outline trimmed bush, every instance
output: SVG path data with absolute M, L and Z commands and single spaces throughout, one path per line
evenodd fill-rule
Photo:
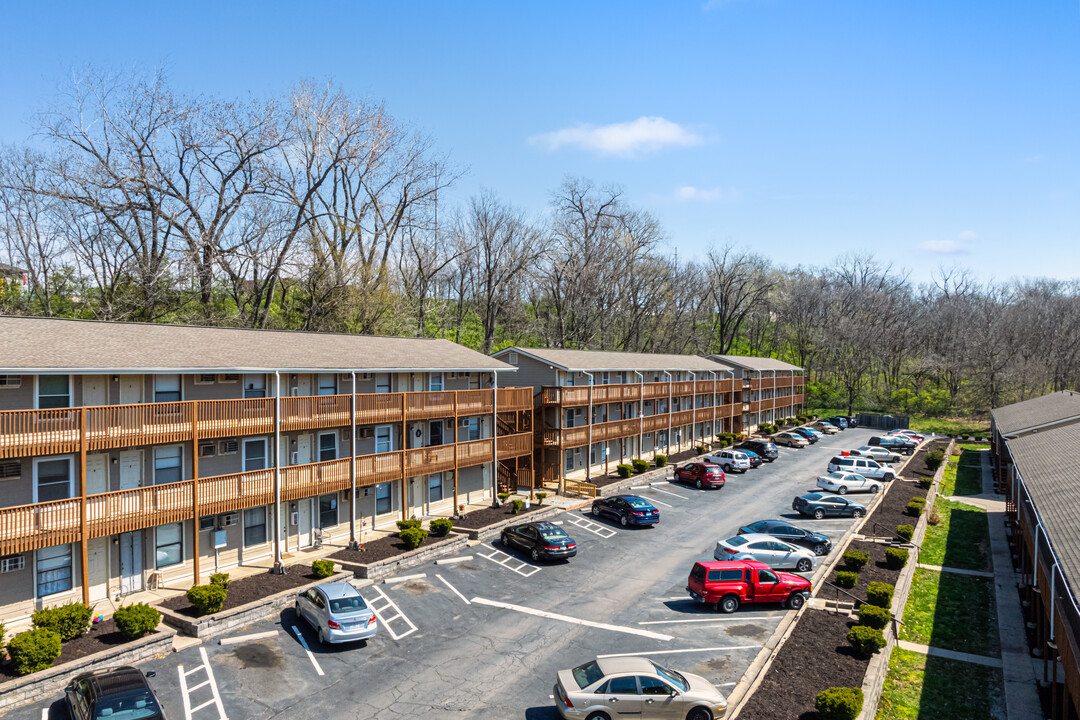
M 944 461 L 945 457 L 944 449 L 938 449 L 927 453 L 924 458 L 925 465 L 929 471 L 934 472 L 941 466 Z
M 891 584 L 879 582 L 871 582 L 867 588 L 867 597 L 869 604 L 884 608 L 890 608 L 895 587 Z
M 72 602 L 36 611 L 32 614 L 32 621 L 34 628 L 54 631 L 60 638 L 61 642 L 67 642 L 85 633 L 89 628 L 93 614 L 92 608 L 79 602 Z
M 547 496 L 547 492 L 536 492 L 535 495 L 537 502 L 538 506 L 542 505 Z M 629 474 L 626 476 L 629 477 Z
M 334 574 L 334 562 L 330 560 L 316 560 L 312 562 L 312 570 L 314 575 L 319 578 L 328 578 Z
M 159 611 L 145 603 L 138 603 L 119 607 L 113 615 L 113 620 L 123 637 L 130 640 L 139 638 L 154 630 L 160 622 L 161 616 Z
M 431 536 L 440 537 L 444 537 L 449 534 L 453 526 L 453 520 L 446 518 L 433 519 L 429 524 Z
M 654 456 L 654 460 L 656 467 L 662 467 L 666 465 L 668 459 L 666 455 L 662 454 L 657 454 Z
M 909 499 L 909 504 L 916 504 L 925 507 L 926 503 L 926 498 L 922 496 L 916 496 Z
M 864 625 L 856 625 L 850 629 L 847 635 L 847 640 L 854 650 L 860 655 L 864 657 L 868 657 L 873 655 L 885 646 L 886 642 L 882 630 Z
M 896 528 L 896 534 L 906 541 L 910 541 L 914 533 L 914 527 L 911 525 L 898 525 Z
M 933 483 L 933 478 L 920 478 L 916 481 L 919 488 L 925 490 L 929 490 Z
M 855 720 L 861 712 L 864 700 L 862 688 L 833 687 L 823 691 L 815 697 L 815 708 L 818 720 Z
M 416 528 L 409 528 L 400 532 L 399 536 L 409 550 L 415 549 L 426 539 L 428 535 L 427 531 L 418 527 Z
M 648 462 L 642 459 L 634 459 L 632 462 L 633 469 L 635 474 L 639 474 L 643 473 L 648 470 L 649 466 Z
M 210 584 L 219 585 L 227 590 L 230 583 L 230 576 L 226 573 L 215 573 L 210 576 Z
M 620 478 L 629 478 L 633 471 L 633 466 L 629 464 L 620 464 L 616 466 L 617 473 Z
M 855 550 L 849 550 L 844 552 L 843 559 L 846 566 L 853 571 L 857 572 L 867 565 L 870 559 L 869 553 L 865 551 Z
M 512 514 L 516 514 L 520 513 L 524 505 L 524 501 L 521 499 L 514 499 L 512 502 Z
M 5 628 L 4 624 L 0 621 L 0 647 L 4 646 L 3 645 L 3 640 L 4 636 Z
M 61 653 L 61 639 L 59 634 L 52 630 L 44 628 L 39 628 L 17 634 L 7 646 L 11 671 L 20 676 L 46 669 L 52 666 L 53 662 Z
M 219 585 L 209 584 L 194 586 L 187 591 L 186 598 L 195 609 L 199 616 L 211 614 L 221 611 L 222 607 L 227 596 L 227 589 Z
M 504 493 L 498 493 L 497 496 L 500 502 L 500 503 L 504 503 L 509 499 L 511 494 L 503 492 Z
M 847 571 L 838 571 L 836 574 L 836 583 L 839 587 L 847 589 L 853 588 L 857 584 L 859 576 L 859 572 Z
M 905 513 L 916 518 L 920 516 L 925 508 L 925 503 L 918 503 L 913 500 L 905 507 Z
M 905 566 L 909 556 L 909 550 L 901 548 L 888 548 L 886 551 L 886 564 L 889 569 L 896 570 L 900 570 Z
M 889 624 L 891 617 L 891 613 L 887 609 L 867 604 L 862 604 L 859 609 L 859 620 L 860 624 L 878 630 L 882 630 Z
M 410 529 L 419 529 L 422 525 L 422 521 L 415 519 L 411 519 L 409 520 L 400 520 L 396 521 L 399 532 Z
M 695 450 L 698 455 L 706 453 L 708 449 L 707 447 L 703 445 L 699 445 L 695 447 Z

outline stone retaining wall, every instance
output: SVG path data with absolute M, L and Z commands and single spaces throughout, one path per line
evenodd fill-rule
M 568 508 L 555 505 L 528 513 L 526 516 L 512 516 L 505 520 L 477 529 L 455 528 L 456 532 L 467 533 L 469 540 L 485 540 L 500 535 L 502 530 L 507 527 L 522 522 L 535 522 L 547 520 L 569 509 Z
M 414 567 L 435 558 L 457 553 L 466 547 L 469 537 L 461 535 L 430 546 L 416 549 L 391 558 L 367 564 L 352 563 L 334 560 L 345 569 L 353 573 L 356 578 L 375 580 L 394 575 L 403 570 Z

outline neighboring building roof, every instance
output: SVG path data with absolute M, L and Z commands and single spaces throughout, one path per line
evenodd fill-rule
M 510 347 L 496 353 L 493 357 L 501 357 L 512 351 L 528 356 L 566 371 L 665 371 L 725 371 L 729 369 L 716 362 L 697 356 L 689 355 L 553 349 Z
M 1009 435 L 1023 430 L 1074 417 L 1080 417 L 1080 394 L 1073 391 L 1060 391 L 1036 398 L 997 408 L 992 411 L 995 427 L 1001 435 Z
M 708 357 L 717 361 L 737 367 L 749 370 L 756 371 L 767 370 L 802 371 L 802 368 L 776 359 L 750 356 L 724 355 L 714 354 Z
M 516 371 L 514 367 L 447 340 L 366 336 L 358 335 L 136 323 L 124 323 L 31 317 L 0 317 L 0 371 L 49 372 L 102 372 L 269 371 L 280 370 L 303 371 Z
M 21 276 L 25 271 L 24 269 L 4 263 L 0 263 L 0 275 L 5 276 Z

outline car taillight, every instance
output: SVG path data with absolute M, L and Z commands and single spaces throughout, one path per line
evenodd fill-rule
M 558 550 L 561 548 L 558 546 L 544 546 L 543 550 L 552 551 Z
M 560 686 L 559 690 L 562 697 L 563 701 L 567 708 L 572 708 L 574 707 L 567 694 Z
M 340 629 L 340 625 L 336 622 L 337 621 L 329 620 L 327 624 L 330 629 L 332 629 L 336 630 Z
M 644 516 L 649 513 L 642 511 L 632 511 L 632 514 L 636 516 Z
M 723 548 L 724 552 L 731 554 L 736 554 L 738 551 L 734 549 L 724 547 L 726 548 Z
M 566 543 L 568 544 L 564 547 L 571 548 L 576 548 L 576 542 L 572 542 L 574 543 Z
M 367 625 L 370 626 L 376 624 L 376 617 L 373 613 L 369 619 Z

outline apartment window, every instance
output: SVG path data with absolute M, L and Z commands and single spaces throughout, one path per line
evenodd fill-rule
M 25 567 L 25 555 L 13 555 L 1 558 L 0 559 L 0 573 L 9 573 L 23 570 Z
M 338 525 L 338 507 L 336 494 L 327 494 L 319 497 L 319 528 L 324 529 Z
M 183 536 L 183 523 L 173 523 L 164 525 L 156 527 L 156 544 L 155 548 L 156 568 L 160 569 L 166 567 L 178 564 L 183 561 L 183 550 L 182 546 Z
M 481 430 L 480 419 L 476 417 L 472 417 L 467 420 L 467 440 L 477 440 L 481 439 Z
M 564 450 L 564 472 L 572 472 L 574 468 L 573 451 L 569 449 Z
M 41 549 L 37 551 L 36 573 L 37 577 L 37 597 L 43 597 L 72 589 L 72 544 L 65 544 Z
M 337 432 L 330 432 L 319 434 L 319 461 L 335 460 L 338 456 L 337 447 Z
M 380 515 L 392 512 L 391 482 L 381 483 L 376 486 L 376 515 Z
M 58 459 L 42 460 L 36 460 L 34 465 L 35 477 L 35 502 L 46 502 L 70 498 L 73 494 L 73 471 L 74 467 L 73 458 L 67 457 Z
M 564 385 L 571 387 L 575 385 L 575 374 L 567 371 L 564 375 Z
M 335 373 L 321 373 L 318 377 L 318 395 L 333 395 L 337 394 L 337 378 Z
M 207 516 L 201 516 L 199 520 L 199 531 L 202 532 L 214 530 L 216 525 L 216 517 L 212 515 Z
M 375 391 L 378 393 L 391 393 L 391 378 L 390 374 L 384 373 L 380 373 L 375 375 Z
M 431 373 L 429 377 L 429 391 L 444 391 L 444 374 L 440 372 L 438 373 Z
M 443 421 L 434 421 L 430 423 L 429 430 L 429 446 L 443 445 Z
M 603 372 L 601 375 L 601 384 L 605 385 L 610 384 L 610 376 L 609 372 Z
M 593 407 L 593 415 L 592 422 L 593 424 L 607 422 L 607 405 L 599 405 Z
M 441 473 L 436 473 L 428 478 L 428 503 L 434 503 L 443 500 L 443 478 Z
M 39 375 L 38 380 L 38 408 L 42 409 L 59 408 L 66 408 L 71 406 L 70 375 Z
M 21 383 L 22 375 L 0 374 L 0 388 L 16 388 L 21 387 Z
M 262 398 L 266 397 L 266 379 L 264 374 L 249 374 L 244 376 L 244 381 L 243 385 L 244 389 L 243 394 L 244 398 Z
M 176 374 L 155 375 L 154 388 L 154 402 L 169 402 L 180 401 L 182 397 L 180 376 Z
M 388 425 L 384 425 L 375 427 L 375 452 L 380 453 L 393 452 L 392 431 L 392 426 Z
M 517 352 L 509 352 L 507 356 L 507 362 L 513 365 L 517 365 L 519 361 Z
M 243 471 L 248 472 L 248 471 L 261 470 L 267 468 L 267 443 L 265 438 L 260 438 L 256 439 L 247 439 L 243 441 Z
M 161 484 L 179 482 L 182 478 L 182 446 L 156 448 L 154 452 L 154 484 Z
M 619 383 L 624 385 L 627 381 L 627 373 L 624 371 L 620 372 L 619 373 Z
M 257 507 L 244 510 L 244 527 L 243 532 L 244 546 L 249 547 L 266 543 L 266 507 Z

